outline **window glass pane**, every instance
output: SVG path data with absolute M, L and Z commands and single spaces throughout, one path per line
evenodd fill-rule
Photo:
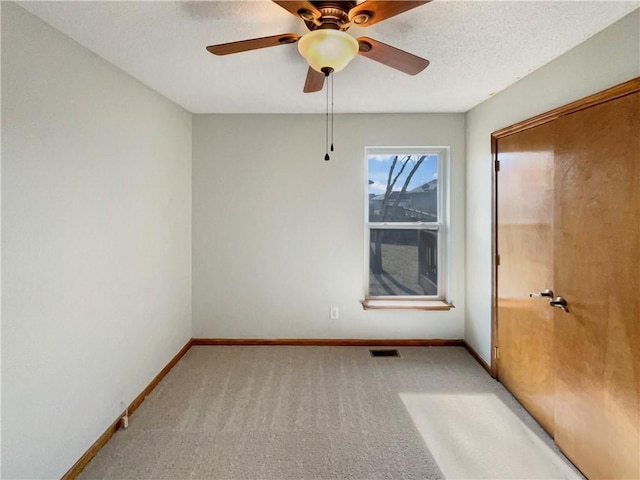
M 376 229 L 370 229 L 370 237 L 369 296 L 422 296 L 426 295 L 436 296 L 438 292 L 437 284 L 438 232 L 432 230 Z
M 438 203 L 438 155 L 379 155 L 367 156 L 369 180 L 369 222 L 437 222 Z

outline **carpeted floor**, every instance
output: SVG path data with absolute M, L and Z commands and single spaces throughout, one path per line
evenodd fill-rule
M 561 479 L 577 479 L 582 477 L 564 458 L 555 452 L 514 414 L 496 394 L 490 393 L 451 394 L 443 393 L 429 394 L 412 393 L 400 395 L 430 451 L 435 458 L 444 476 L 449 479 L 510 479 L 514 480 Z
M 79 479 L 372 479 L 413 479 L 444 478 L 443 472 L 428 447 L 429 437 L 419 430 L 401 396 L 422 395 L 446 394 L 453 399 L 458 395 L 492 395 L 512 412 L 514 419 L 561 462 L 565 462 L 551 440 L 503 387 L 489 376 L 464 349 L 459 347 L 399 348 L 401 358 L 371 358 L 368 347 L 296 347 L 252 346 L 226 347 L 194 346 L 158 386 L 130 419 L 130 428 L 117 432 L 80 475 Z

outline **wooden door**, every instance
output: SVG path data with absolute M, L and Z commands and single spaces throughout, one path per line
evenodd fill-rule
M 555 169 L 554 286 L 557 293 L 567 300 L 570 313 L 555 311 L 556 388 L 555 441 L 566 455 L 590 478 L 640 479 L 640 114 L 640 93 L 635 93 L 563 117 L 555 121 Z
M 550 124 L 542 126 L 499 139 L 497 148 L 500 171 L 497 177 L 498 236 L 497 242 L 500 259 L 497 280 L 497 303 L 499 354 L 498 378 L 516 397 L 551 435 L 554 430 L 554 399 L 553 310 L 544 298 L 531 298 L 529 293 L 537 293 L 553 286 L 553 204 L 554 134 Z
M 498 377 L 550 433 L 567 456 L 590 478 L 640 479 L 640 92 L 639 78 L 493 134 L 500 171 L 496 178 L 497 233 L 496 240 L 500 261 L 496 287 L 497 311 Z M 540 299 L 528 299 L 528 293 L 548 287 L 567 301 L 569 312 L 565 312 Z

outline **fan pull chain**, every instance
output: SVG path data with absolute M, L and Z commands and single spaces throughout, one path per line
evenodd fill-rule
M 334 150 L 333 136 L 334 132 L 334 80 L 333 82 L 334 76 L 332 72 L 331 77 L 331 145 L 330 149 L 332 153 Z
M 321 72 L 325 75 L 326 93 L 325 128 L 326 135 L 325 152 L 325 161 L 330 160 L 329 151 L 329 90 L 330 86 L 329 84 L 331 81 L 331 146 L 330 150 L 333 151 L 334 150 L 333 143 L 333 74 L 332 76 L 333 70 L 331 67 L 322 67 Z M 328 78 L 331 74 L 331 80 Z
M 326 85 L 327 85 L 326 92 L 326 101 L 325 128 L 326 136 L 325 153 L 324 160 L 329 162 L 330 158 L 328 151 L 329 147 L 329 83 L 327 80 Z M 325 72 L 325 76 L 329 76 L 329 73 Z

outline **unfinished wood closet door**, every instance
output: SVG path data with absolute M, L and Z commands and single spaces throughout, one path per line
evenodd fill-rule
M 640 479 L 640 190 L 640 93 L 635 93 L 563 117 L 555 121 L 555 181 L 554 274 L 556 294 L 567 300 L 570 313 L 555 310 L 556 389 L 555 441 L 588 478 Z
M 497 177 L 497 242 L 500 255 L 500 265 L 497 278 L 497 324 L 499 344 L 499 361 L 498 378 L 542 425 L 552 435 L 554 430 L 554 387 L 553 318 L 554 312 L 544 297 L 529 297 L 530 293 L 538 293 L 553 287 L 553 231 L 554 209 L 553 204 L 554 134 L 550 124 L 521 132 L 498 140 L 497 148 L 500 171 Z

